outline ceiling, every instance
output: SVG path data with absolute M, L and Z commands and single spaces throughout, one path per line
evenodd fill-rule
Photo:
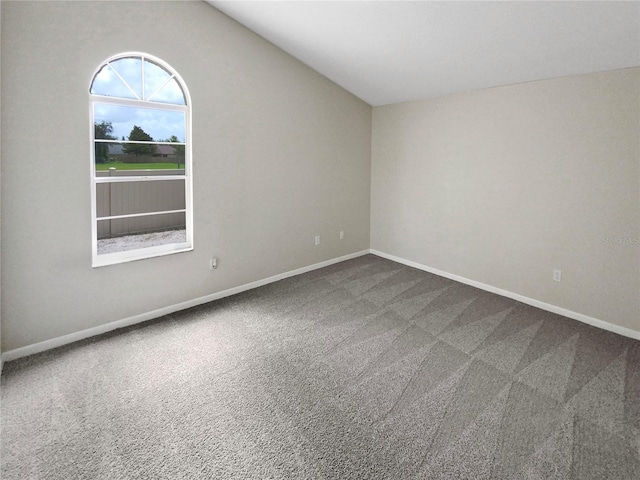
M 640 2 L 535 2 L 323 1 L 227 1 L 207 0 L 210 4 L 370 104 L 375 106 L 485 88 L 564 76 L 640 66 Z

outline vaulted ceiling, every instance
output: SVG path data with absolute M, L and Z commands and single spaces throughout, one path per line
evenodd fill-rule
M 564 76 L 640 66 L 640 2 L 563 2 L 529 2 L 329 1 L 227 1 L 207 0 L 210 4 L 372 105 L 381 105 L 485 88 Z

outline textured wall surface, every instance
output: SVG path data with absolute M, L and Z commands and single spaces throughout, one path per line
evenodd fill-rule
M 371 248 L 380 251 L 640 332 L 640 132 L 640 68 L 522 84 L 375 108 L 373 112 Z M 552 281 L 552 270 L 563 270 L 561 283 Z
M 2 288 L 3 352 L 12 349 L 144 313 L 361 250 L 369 247 L 371 107 L 203 2 L 8 2 L 2 2 L 3 229 L 2 248 Z M 91 269 L 89 84 L 96 68 L 108 57 L 125 51 L 142 51 L 163 59 L 179 72 L 190 90 L 193 106 L 194 223 L 194 251 L 97 269 Z M 214 255 L 219 258 L 219 269 L 211 273 L 207 261 Z M 321 246 L 314 246 L 314 235 L 321 235 Z M 345 230 L 345 240 L 339 241 L 340 231 Z

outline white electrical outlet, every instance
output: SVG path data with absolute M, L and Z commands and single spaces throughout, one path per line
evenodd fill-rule
M 339 239 L 342 240 L 344 239 L 344 231 L 340 231 L 339 234 Z
M 315 244 L 316 246 L 320 245 L 320 236 L 318 235 L 316 236 L 315 237 Z
M 557 282 L 561 282 L 562 275 L 562 271 L 560 270 L 553 270 L 553 280 Z
M 217 265 L 218 261 L 217 257 L 215 257 L 210 259 L 210 265 L 209 263 L 210 270 L 212 270 L 217 269 Z

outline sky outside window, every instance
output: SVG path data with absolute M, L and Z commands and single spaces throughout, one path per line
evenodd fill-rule
M 98 124 L 102 122 L 110 122 L 113 128 L 112 135 L 121 140 L 123 136 L 126 140 L 135 125 L 141 128 L 156 141 L 166 140 L 175 135 L 181 143 L 185 140 L 185 113 L 180 111 L 159 110 L 100 103 L 95 102 L 94 107 L 94 121 Z

